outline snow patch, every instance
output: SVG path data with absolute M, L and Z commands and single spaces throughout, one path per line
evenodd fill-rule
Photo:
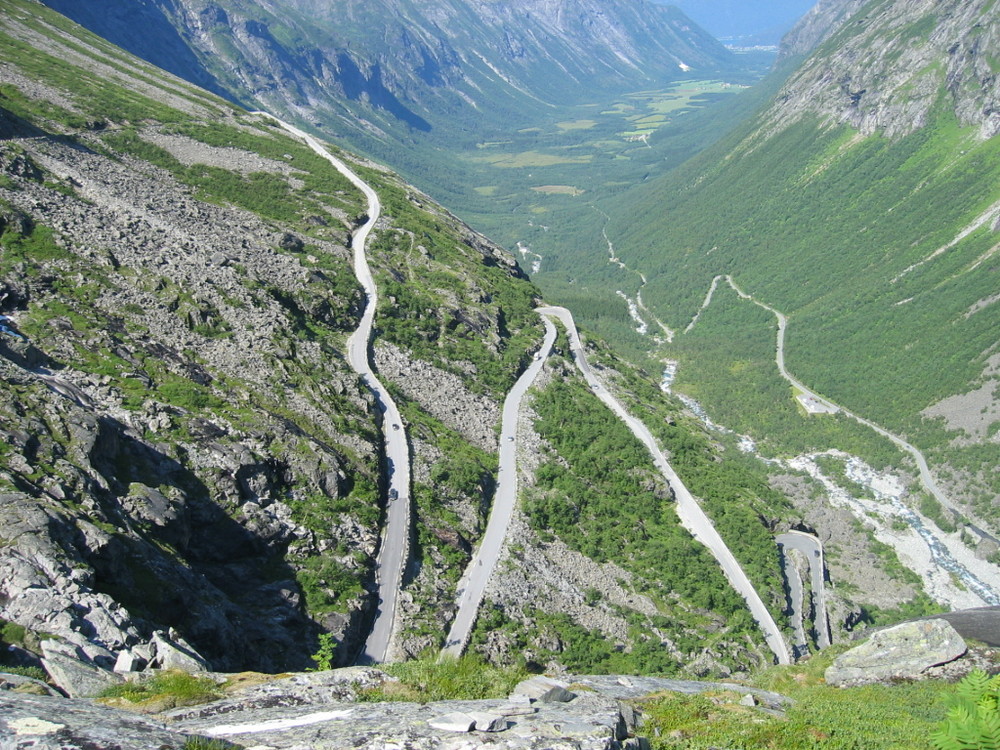
M 232 735 L 245 734 L 284 730 L 348 717 L 353 713 L 353 709 L 336 711 L 318 712 L 293 718 L 272 720 L 255 724 L 237 724 L 221 725 L 204 730 L 206 734 L 213 736 L 222 735 Z

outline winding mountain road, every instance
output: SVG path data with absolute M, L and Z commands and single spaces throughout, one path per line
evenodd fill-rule
M 377 378 L 370 364 L 370 345 L 378 295 L 365 253 L 367 239 L 381 213 L 381 203 L 375 191 L 312 136 L 268 113 L 256 112 L 273 120 L 289 133 L 302 140 L 317 154 L 328 161 L 357 188 L 364 194 L 368 205 L 366 221 L 354 231 L 351 239 L 354 272 L 366 295 L 366 305 L 359 326 L 348 340 L 348 361 L 366 387 L 372 391 L 382 415 L 388 491 L 386 522 L 377 559 L 377 573 L 379 606 L 372 629 L 360 658 L 359 663 L 379 663 L 388 660 L 395 625 L 398 597 L 404 571 L 408 562 L 411 519 L 410 475 L 411 471 L 408 440 L 398 409 L 390 394 Z
M 517 500 L 517 421 L 521 402 L 525 394 L 541 370 L 556 338 L 556 328 L 548 318 L 543 317 L 546 331 L 542 346 L 531 364 L 521 376 L 507 395 L 504 402 L 500 436 L 497 487 L 486 529 L 480 544 L 458 584 L 457 612 L 441 653 L 442 656 L 460 656 L 467 644 L 489 579 L 496 565 Z
M 459 656 L 466 646 L 490 575 L 495 567 L 517 498 L 517 415 L 524 395 L 541 369 L 557 335 L 551 317 L 560 320 L 569 334 L 574 362 L 598 397 L 617 415 L 646 446 L 659 470 L 674 491 L 678 515 L 683 526 L 713 554 L 730 583 L 745 599 L 779 664 L 792 663 L 786 642 L 759 595 L 707 516 L 670 466 L 648 428 L 631 414 L 605 389 L 588 364 L 571 312 L 562 307 L 538 307 L 547 331 L 539 354 L 507 395 L 504 403 L 499 450 L 498 486 L 484 536 L 459 584 L 456 616 L 441 654 Z M 348 339 L 348 361 L 374 395 L 382 413 L 389 492 L 385 527 L 377 560 L 379 608 L 359 663 L 380 663 L 388 659 L 395 624 L 399 590 L 408 560 L 411 517 L 409 446 L 397 406 L 372 369 L 369 354 L 378 292 L 365 256 L 365 243 L 380 214 L 381 204 L 375 191 L 311 135 L 267 113 L 257 113 L 273 120 L 329 162 L 363 193 L 368 203 L 367 219 L 352 235 L 354 270 L 368 300 L 358 328 Z
M 937 499 L 941 506 L 955 513 L 959 512 L 935 481 L 921 450 L 877 424 L 851 411 L 811 390 L 789 373 L 785 365 L 784 350 L 788 319 L 784 314 L 743 291 L 729 275 L 718 275 L 713 279 L 708 293 L 699 311 L 694 317 L 685 332 L 690 331 L 697 321 L 700 314 L 709 304 L 720 280 L 725 281 L 741 299 L 749 301 L 774 315 L 778 322 L 775 362 L 781 376 L 822 411 L 840 412 L 889 440 L 912 457 L 917 467 L 922 486 Z M 969 565 L 961 563 L 949 545 L 954 545 L 962 549 L 965 543 L 937 535 L 923 523 L 922 518 L 899 498 L 895 498 L 900 514 L 926 543 L 935 565 L 959 579 L 962 588 L 972 591 L 984 604 L 993 605 L 1000 603 L 1000 593 L 975 573 Z M 985 538 L 995 540 L 994 536 L 969 523 L 965 529 Z
M 516 463 L 516 420 L 521 400 L 540 370 L 555 340 L 556 331 L 551 319 L 558 319 L 567 330 L 574 362 L 595 394 L 624 422 L 649 451 L 657 467 L 675 493 L 677 512 L 683 526 L 714 555 L 730 583 L 746 601 L 778 663 L 790 664 L 792 660 L 787 646 L 773 618 L 739 564 L 701 508 L 665 459 L 652 434 L 644 424 L 630 414 L 606 389 L 590 368 L 572 315 L 566 308 L 548 306 L 536 308 L 546 326 L 546 336 L 539 355 L 505 399 L 501 436 L 498 489 L 483 541 L 459 584 L 458 612 L 441 653 L 442 656 L 459 656 L 466 646 L 489 578 L 496 564 L 517 498 Z
M 778 319 L 778 328 L 775 360 L 780 373 L 785 380 L 821 405 L 840 412 L 871 429 L 889 440 L 912 457 L 918 468 L 921 483 L 938 501 L 941 505 L 953 512 L 959 513 L 945 493 L 939 487 L 931 474 L 925 458 L 921 451 L 911 444 L 875 423 L 835 403 L 811 390 L 789 373 L 785 365 L 784 348 L 788 319 L 783 313 L 746 293 L 727 275 L 722 277 L 740 297 L 772 313 Z M 716 282 L 720 277 L 716 277 L 713 281 L 713 287 Z
M 791 612 L 791 620 L 796 632 L 798 643 L 794 645 L 801 652 L 797 656 L 805 656 L 807 647 L 803 623 L 804 615 L 804 598 L 802 582 L 798 575 L 798 571 L 786 550 L 794 549 L 802 553 L 808 565 L 812 592 L 814 597 L 815 611 L 814 627 L 819 648 L 824 648 L 830 645 L 830 632 L 826 605 L 823 548 L 819 539 L 812 535 L 797 531 L 790 532 L 776 536 L 776 541 L 781 549 L 786 578 L 788 582 Z
M 710 551 L 720 565 L 724 574 L 736 591 L 743 597 L 764 635 L 766 642 L 780 664 L 792 664 L 790 652 L 775 621 L 740 565 L 700 506 L 664 457 L 654 437 L 645 424 L 630 414 L 606 389 L 590 368 L 571 313 L 563 307 L 545 307 L 537 309 L 541 314 L 559 319 L 566 328 L 570 339 L 572 353 L 578 368 L 595 393 L 630 429 L 647 448 L 655 464 L 674 492 L 678 516 L 683 526 Z

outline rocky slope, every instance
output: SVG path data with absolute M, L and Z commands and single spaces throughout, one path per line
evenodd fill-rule
M 2 517 L 0 616 L 12 624 L 3 639 L 38 653 L 40 633 L 59 636 L 43 642 L 49 665 L 66 656 L 107 670 L 121 657 L 134 667 L 177 662 L 272 671 L 308 665 L 319 631 L 332 632 L 348 661 L 364 638 L 381 513 L 381 427 L 373 400 L 344 362 L 343 349 L 363 305 L 346 247 L 362 198 L 322 160 L 270 124 L 132 58 L 29 3 L 5 3 L 0 138 L 0 310 L 0 367 L 5 384 L 0 401 L 0 513 Z M 417 525 L 428 561 L 460 539 L 474 540 L 487 504 L 489 484 L 442 486 L 432 471 L 447 446 L 473 434 L 484 448 L 457 458 L 473 471 L 485 462 L 498 395 L 515 373 L 538 324 L 528 320 L 535 293 L 511 258 L 393 177 L 359 164 L 380 187 L 391 213 L 377 228 L 384 241 L 428 230 L 425 265 L 448 266 L 447 282 L 417 275 L 408 292 L 436 300 L 414 312 L 422 329 L 400 321 L 384 340 L 416 334 L 406 350 L 388 349 L 412 389 L 407 416 L 413 423 L 417 474 L 427 496 Z M 432 387 L 441 358 L 455 372 L 447 400 Z M 462 519 L 434 538 L 446 503 L 458 509 Z M 423 362 L 414 361 L 417 342 L 433 342 Z M 380 272 L 391 279 L 395 263 L 380 259 Z M 436 427 L 422 433 L 424 414 Z
M 70 694 L 84 694 L 119 680 L 112 672 L 162 667 L 276 671 L 305 667 L 324 636 L 331 635 L 340 664 L 354 660 L 372 618 L 375 562 L 386 491 L 379 410 L 345 360 L 343 351 L 364 304 L 350 264 L 350 233 L 362 218 L 362 198 L 330 165 L 263 116 L 254 115 L 138 60 L 29 0 L 2 0 L 0 71 L 0 360 L 0 628 L 9 659 L 44 666 Z M 756 627 L 710 558 L 677 524 L 668 489 L 626 437 L 609 437 L 616 421 L 559 358 L 549 368 L 547 391 L 534 403 L 547 428 L 529 440 L 545 483 L 562 473 L 559 486 L 540 485 L 529 468 L 524 481 L 537 484 L 510 551 L 532 577 L 503 576 L 477 635 L 480 651 L 499 662 L 533 658 L 558 670 L 621 658 L 667 672 L 731 673 L 767 661 Z M 451 619 L 457 581 L 484 526 L 495 483 L 498 404 L 539 345 L 538 294 L 509 255 L 388 171 L 343 154 L 380 196 L 383 211 L 367 250 L 379 291 L 373 359 L 401 411 L 413 458 L 413 558 L 404 583 L 396 652 L 410 656 L 439 647 Z M 643 402 L 701 471 L 713 472 L 722 454 L 648 378 L 602 351 L 608 374 L 620 367 L 632 403 Z M 754 576 L 777 613 L 782 605 L 780 571 L 765 517 L 753 510 L 727 533 L 755 540 L 738 554 L 761 557 Z M 635 535 L 617 507 L 601 507 L 608 492 L 639 497 L 648 519 Z M 622 464 L 610 473 L 572 451 L 588 433 L 608 461 L 622 450 Z M 560 529 L 546 529 L 547 515 L 591 498 L 580 535 L 562 512 Z M 760 478 L 741 476 L 725 485 L 737 493 Z M 580 428 L 557 412 L 589 414 Z M 550 599 L 518 594 L 534 586 Z
M 1000 134 L 1000 86 L 996 74 L 997 24 L 991 21 L 992 1 L 940 3 L 918 2 L 859 3 L 842 1 L 819 4 L 787 39 L 789 53 L 805 51 L 827 38 L 823 52 L 812 57 L 792 76 L 779 95 L 769 117 L 784 126 L 810 113 L 835 123 L 847 123 L 865 135 L 878 131 L 897 138 L 927 125 L 933 108 L 942 106 L 953 112 L 961 125 L 978 127 L 981 140 Z

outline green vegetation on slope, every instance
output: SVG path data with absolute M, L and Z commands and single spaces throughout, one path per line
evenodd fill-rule
M 995 344 L 1000 306 L 989 303 L 995 293 L 995 236 L 987 222 L 974 230 L 975 221 L 1000 199 L 995 175 L 1000 174 L 1000 140 L 978 141 L 941 107 L 928 126 L 896 141 L 873 135 L 862 139 L 846 128 L 821 128 L 817 123 L 803 120 L 749 148 L 734 138 L 706 152 L 656 186 L 644 187 L 636 204 L 619 203 L 611 227 L 622 232 L 619 255 L 650 279 L 642 298 L 664 321 L 681 330 L 699 307 L 714 275 L 730 273 L 743 290 L 790 316 L 785 358 L 790 371 L 813 389 L 892 430 L 905 433 L 921 448 L 944 447 L 956 435 L 919 416 L 919 412 L 944 397 L 976 387 Z M 765 380 L 773 393 L 779 384 L 755 365 L 734 369 L 735 358 L 720 349 L 721 321 L 676 339 L 682 378 L 695 387 L 711 413 L 756 400 L 753 393 Z M 712 305 L 730 306 L 726 323 L 735 323 L 758 340 L 775 323 L 758 310 L 717 299 Z M 786 429 L 790 420 L 766 405 L 759 423 Z M 799 426 L 787 431 L 791 450 L 815 428 Z M 951 447 L 942 457 L 962 463 L 963 450 Z M 728 374 L 728 396 L 722 398 L 721 381 Z M 890 456 L 872 444 L 867 455 Z M 764 342 L 752 361 L 763 363 Z M 983 485 L 980 498 L 996 489 Z M 853 444 L 864 438 L 846 436 Z
M 727 284 L 719 283 L 710 306 L 701 313 L 695 328 L 678 339 L 670 352 L 683 362 L 674 381 L 674 388 L 710 406 L 713 419 L 740 433 L 752 436 L 766 455 L 793 455 L 834 446 L 863 458 L 874 466 L 900 462 L 900 452 L 891 442 L 842 414 L 808 415 L 795 397 L 794 388 L 782 378 L 775 362 L 777 320 L 772 313 L 738 296 Z
M 524 503 L 529 522 L 542 539 L 556 537 L 597 562 L 613 561 L 635 575 L 638 589 L 657 603 L 664 615 L 652 624 L 682 653 L 695 653 L 712 641 L 746 635 L 756 640 L 760 635 L 741 598 L 729 586 L 713 558 L 678 523 L 665 485 L 653 468 L 647 451 L 607 407 L 588 394 L 588 389 L 577 381 L 555 381 L 536 396 L 533 403 L 539 417 L 535 428 L 552 450 L 536 472 L 535 485 Z M 602 671 L 626 669 L 672 673 L 680 666 L 658 642 L 636 636 L 634 647 L 616 656 L 612 644 L 588 634 L 565 617 L 536 613 L 540 628 L 552 627 L 570 651 L 559 656 L 578 670 L 595 669 Z M 705 626 L 705 616 L 726 618 L 710 629 L 719 631 L 710 639 L 690 636 Z
M 647 451 L 622 422 L 600 402 L 587 396 L 588 390 L 578 383 L 557 383 L 550 385 L 534 403 L 540 417 L 535 430 L 554 448 L 554 455 L 536 472 L 536 494 L 525 508 L 533 527 L 541 533 L 551 532 L 592 559 L 603 562 L 622 553 L 646 579 L 658 581 L 665 591 L 676 592 L 694 605 L 723 614 L 734 625 L 747 615 L 742 600 L 728 587 L 713 558 L 680 527 L 668 498 L 642 485 L 657 481 Z M 718 585 L 704 585 L 710 577 Z
M 663 392 L 648 374 L 617 359 L 605 343 L 593 343 L 589 361 L 612 368 L 615 394 L 631 413 L 646 424 L 664 450 L 677 474 L 696 497 L 779 623 L 784 596 L 779 558 L 771 529 L 776 523 L 788 517 L 791 509 L 787 499 L 768 485 L 766 474 L 759 463 L 731 447 L 725 448 L 714 441 L 694 419 L 684 416 L 682 405 Z

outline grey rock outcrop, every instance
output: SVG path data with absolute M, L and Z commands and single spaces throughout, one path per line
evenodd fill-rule
M 780 715 L 790 700 L 777 694 L 736 685 L 628 676 L 579 676 L 568 678 L 577 695 L 566 701 L 535 700 L 524 694 L 563 689 L 567 683 L 537 676 L 525 681 L 509 699 L 463 700 L 422 703 L 364 701 L 362 691 L 392 683 L 395 679 L 375 668 L 349 668 L 325 672 L 297 674 L 240 689 L 221 700 L 199 706 L 174 709 L 158 717 L 168 724 L 85 701 L 27 695 L 0 687 L 0 744 L 10 743 L 12 747 L 75 750 L 98 747 L 123 750 L 178 749 L 191 735 L 256 747 L 334 750 L 349 747 L 365 750 L 475 750 L 480 747 L 513 750 L 641 750 L 650 746 L 643 736 L 640 712 L 629 701 L 663 691 L 698 692 L 741 692 L 754 700 L 743 703 L 750 710 Z M 256 679 L 262 676 L 212 675 L 219 682 L 236 677 Z
M 186 735 L 169 729 L 162 723 L 143 717 L 87 702 L 70 700 L 54 697 L 32 696 L 0 690 L 0 746 L 14 750 L 31 748 L 35 750 L 92 750 L 96 748 L 128 750 L 139 750 L 143 748 L 158 748 L 162 750 L 180 750 L 188 739 Z
M 854 31 L 833 48 L 822 45 L 784 85 L 769 116 L 775 128 L 783 127 L 805 115 L 816 115 L 831 123 L 846 123 L 866 134 L 881 131 L 894 138 L 924 127 L 942 97 L 963 125 L 976 127 L 983 141 L 1000 132 L 1000 81 L 991 66 L 991 52 L 1000 42 L 1000 24 L 989 0 L 946 0 L 939 2 L 900 0 L 874 5 L 853 0 L 836 0 L 819 4 L 789 40 L 790 49 L 805 49 L 849 24 Z
M 343 703 L 327 706 L 299 706 L 228 713 L 223 719 L 181 721 L 174 725 L 181 731 L 221 738 L 244 745 L 265 745 L 275 748 L 299 747 L 306 743 L 314 750 L 332 750 L 347 747 L 369 750 L 384 750 L 390 746 L 412 750 L 456 750 L 460 748 L 502 747 L 512 750 L 618 750 L 641 747 L 638 739 L 629 737 L 629 730 L 617 700 L 589 693 L 570 702 L 538 703 L 528 707 L 501 700 L 451 701 L 436 703 Z M 480 713 L 492 717 L 486 729 L 479 729 Z M 497 731 L 501 723 L 505 724 L 503 731 Z
M 294 747 L 308 737 L 309 746 L 317 749 L 349 746 L 383 750 L 388 747 L 405 747 L 416 750 L 492 747 L 526 750 L 560 747 L 569 750 L 617 750 L 643 747 L 636 735 L 639 715 L 622 700 L 647 694 L 663 687 L 664 681 L 622 678 L 578 678 L 587 689 L 577 695 L 566 689 L 568 683 L 537 675 L 519 684 L 508 700 L 446 701 L 423 704 L 398 702 L 386 703 L 357 702 L 364 690 L 396 681 L 376 668 L 349 668 L 317 673 L 299 674 L 242 690 L 211 704 L 172 710 L 165 715 L 179 730 L 217 737 L 243 744 L 264 744 L 275 748 Z
M 780 694 L 734 683 L 676 679 L 644 676 L 600 675 L 573 675 L 564 677 L 570 686 L 599 692 L 603 695 L 621 700 L 637 699 L 658 692 L 675 692 L 689 695 L 715 691 L 727 691 L 754 696 L 758 705 L 772 712 L 781 712 L 794 701 Z
M 867 0 L 819 0 L 795 25 L 783 38 L 778 58 L 779 62 L 792 57 L 809 53 L 831 35 L 843 24 L 847 23 L 854 14 L 865 5 Z
M 826 683 L 836 686 L 856 685 L 889 681 L 895 679 L 918 679 L 930 668 L 953 661 L 965 654 L 967 647 L 965 642 L 947 621 L 940 618 L 906 623 L 877 632 L 865 643 L 837 657 L 825 674 Z
M 334 703 L 359 701 L 364 690 L 381 687 L 387 683 L 397 682 L 395 678 L 380 670 L 364 667 L 347 667 L 328 671 L 297 673 L 287 677 L 275 679 L 270 678 L 258 684 L 236 690 L 225 698 L 203 705 L 173 709 L 163 715 L 172 721 L 205 720 L 233 713 L 246 713 L 261 709 L 302 705 L 319 706 Z M 227 675 L 216 675 L 220 681 L 227 679 Z

